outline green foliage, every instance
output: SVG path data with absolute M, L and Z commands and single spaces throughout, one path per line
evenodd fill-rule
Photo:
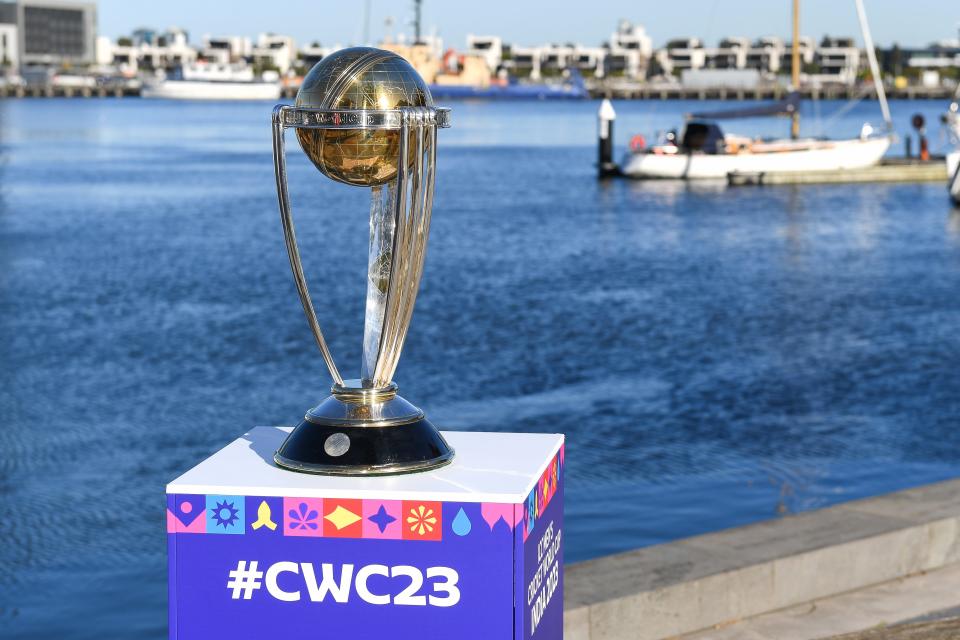
M 267 59 L 261 59 L 255 61 L 252 66 L 254 74 L 258 76 L 267 71 L 274 71 L 279 72 L 279 68 Z

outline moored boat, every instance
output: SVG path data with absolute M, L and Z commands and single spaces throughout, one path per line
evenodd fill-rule
M 947 112 L 942 117 L 942 121 L 946 126 L 950 136 L 955 144 L 960 145 L 960 86 L 958 86 L 954 99 L 949 106 Z
M 877 164 L 890 147 L 891 138 L 885 135 L 874 136 L 869 127 L 865 127 L 861 138 L 837 140 L 807 138 L 770 140 L 723 134 L 716 122 L 695 119 L 687 122 L 681 133 L 644 151 L 630 153 L 623 167 L 623 173 L 629 177 L 671 179 L 723 179 L 732 173 L 828 171 L 868 167 Z
M 161 77 L 144 83 L 141 93 L 141 97 L 148 98 L 183 100 L 216 100 L 235 101 L 278 100 L 281 93 L 281 86 L 277 74 L 265 74 L 259 78 L 255 77 L 253 70 L 246 66 L 219 65 L 204 63 L 198 63 L 181 69 L 168 77 Z
M 737 173 L 792 173 L 866 168 L 878 164 L 893 142 L 892 124 L 873 46 L 861 0 L 855 0 L 876 90 L 886 128 L 878 134 L 870 124 L 864 124 L 859 137 L 846 139 L 801 138 L 799 134 L 799 94 L 794 91 L 783 101 L 769 105 L 717 112 L 688 114 L 681 133 L 672 132 L 652 146 L 647 147 L 641 137 L 637 136 L 623 164 L 622 174 L 635 178 L 706 179 L 722 179 Z M 758 117 L 763 116 L 788 116 L 792 119 L 791 138 L 770 139 L 724 134 L 716 121 L 724 119 Z M 797 88 L 800 80 L 798 15 L 799 0 L 794 0 L 794 34 L 792 52 L 792 87 Z
M 948 189 L 953 202 L 960 205 L 960 149 L 947 155 L 946 161 L 948 172 Z

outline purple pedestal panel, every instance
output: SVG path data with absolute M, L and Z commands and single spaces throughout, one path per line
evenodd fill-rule
M 168 486 L 167 505 L 171 640 L 265 638 L 513 639 L 552 640 L 562 638 L 563 479 L 564 453 L 561 437 L 521 486 L 533 488 L 509 501 L 483 502 L 472 499 L 496 495 L 468 486 L 459 501 L 450 499 L 457 491 L 440 490 L 432 501 L 424 490 L 405 492 L 389 479 L 360 479 L 356 498 L 340 484 L 326 496 L 322 495 L 329 482 L 288 472 L 294 481 L 287 491 L 263 484 L 241 491 L 234 481 L 222 487 L 231 493 L 181 493 L 179 488 L 197 487 L 179 480 Z M 437 481 L 444 486 L 459 474 L 481 484 L 476 465 L 438 475 Z M 483 469 L 499 477 L 516 470 Z M 483 434 L 493 439 L 515 434 Z M 382 486 L 384 498 L 371 497 Z M 207 477 L 208 490 L 219 488 Z

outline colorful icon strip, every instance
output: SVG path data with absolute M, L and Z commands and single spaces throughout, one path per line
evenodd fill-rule
M 523 507 L 523 539 L 526 540 L 535 528 L 536 522 L 545 511 L 558 489 L 563 477 L 563 468 L 565 460 L 565 450 L 562 444 L 560 450 L 548 466 L 529 495 Z
M 169 533 L 187 534 L 192 533 L 268 536 L 317 537 L 439 541 L 446 535 L 461 537 L 477 531 L 513 530 L 523 516 L 521 505 L 494 503 L 444 503 L 436 501 L 393 500 L 174 494 L 168 496 L 167 529 Z M 477 527 L 481 521 L 487 526 Z

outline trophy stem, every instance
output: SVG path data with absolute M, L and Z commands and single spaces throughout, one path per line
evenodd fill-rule
M 395 218 L 393 207 L 396 197 L 396 181 L 384 186 L 374 186 L 371 190 L 370 223 L 370 239 L 368 261 L 368 270 L 361 378 L 364 387 L 375 386 L 374 381 L 376 366 L 380 350 L 381 335 L 383 330 L 388 287 L 390 281 L 393 256 L 393 243 L 395 227 Z

